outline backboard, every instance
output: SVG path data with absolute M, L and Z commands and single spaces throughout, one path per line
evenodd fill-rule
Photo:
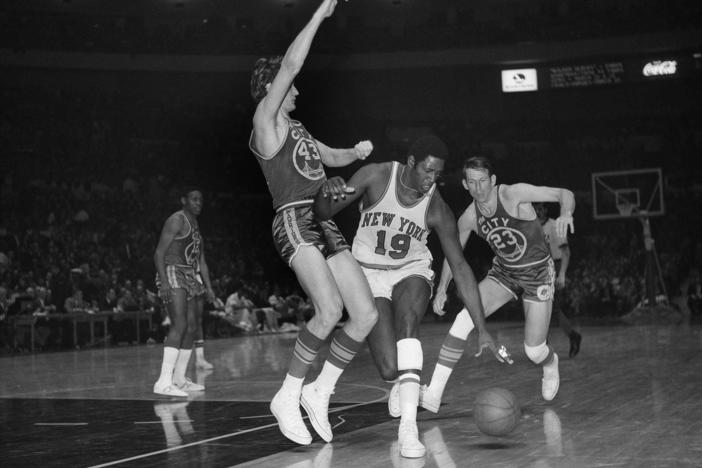
M 659 168 L 629 170 L 592 173 L 593 216 L 595 220 L 622 219 L 661 216 L 665 214 L 662 177 L 662 172 Z

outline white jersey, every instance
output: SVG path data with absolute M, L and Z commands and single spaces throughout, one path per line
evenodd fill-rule
M 545 240 L 549 248 L 551 256 L 555 260 L 562 260 L 562 255 L 561 246 L 568 244 L 567 239 L 557 235 L 556 226 L 554 219 L 549 218 L 542 226 Z
M 390 179 L 381 198 L 373 206 L 361 207 L 359 225 L 353 242 L 352 253 L 362 266 L 367 268 L 386 269 L 398 269 L 422 260 L 431 262 L 432 256 L 427 246 L 427 238 L 430 231 L 427 225 L 426 216 L 431 199 L 436 187 L 435 185 L 420 199 L 408 207 L 401 203 L 397 195 L 397 174 L 400 163 L 393 162 Z

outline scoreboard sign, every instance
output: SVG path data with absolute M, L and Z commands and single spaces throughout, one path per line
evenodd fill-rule
M 513 92 L 576 88 L 635 83 L 699 76 L 702 71 L 702 56 L 698 53 L 672 53 L 668 55 L 637 57 L 629 57 L 619 60 L 608 60 L 573 63 L 555 63 L 533 68 L 510 70 L 502 70 L 502 92 Z

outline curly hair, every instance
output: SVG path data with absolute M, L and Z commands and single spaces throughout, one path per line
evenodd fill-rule
M 415 156 L 416 161 L 421 161 L 430 156 L 445 160 L 448 156 L 449 152 L 445 143 L 438 137 L 432 134 L 428 134 L 418 138 L 412 145 L 409 150 L 408 154 Z
M 253 69 L 250 82 L 250 89 L 251 95 L 255 103 L 257 104 L 267 95 L 266 85 L 270 84 L 278 73 L 282 62 L 283 56 L 271 57 L 259 58 L 256 62 Z

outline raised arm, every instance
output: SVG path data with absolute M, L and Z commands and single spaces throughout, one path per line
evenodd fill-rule
M 446 291 L 450 282 L 453 277 L 452 271 L 447 259 L 444 259 L 439 282 L 436 289 L 433 304 L 433 309 L 436 314 L 441 316 L 445 314 L 444 307 L 447 298 Z M 476 224 L 475 215 L 475 211 L 471 204 L 464 212 L 459 219 L 457 224 L 458 236 L 461 248 L 461 254 L 471 233 L 475 228 Z
M 471 268 L 466 261 L 459 240 L 455 218 L 449 208 L 437 193 L 433 196 L 429 219 L 429 225 L 438 235 L 445 257 L 445 266 L 448 265 L 456 280 L 455 282 L 458 295 L 464 304 L 479 334 L 479 354 L 487 347 L 499 361 L 503 362 L 496 345 L 486 328 L 484 311 L 476 279 Z
M 274 123 L 278 112 L 288 91 L 292 85 L 295 78 L 300 71 L 307 57 L 313 40 L 322 22 L 334 12 L 337 0 L 323 0 L 309 21 L 296 37 L 288 48 L 282 60 L 280 68 L 276 76 L 271 83 L 266 95 L 259 104 L 254 115 L 254 127 L 257 133 L 269 131 L 274 131 Z M 260 135 L 260 138 L 265 138 L 265 135 Z
M 575 207 L 575 200 L 573 192 L 565 188 L 542 186 L 536 186 L 524 183 L 520 183 L 511 185 L 504 186 L 503 195 L 510 205 L 517 205 L 521 203 L 544 202 L 558 202 L 560 205 L 560 215 L 556 220 L 556 234 L 563 239 L 569 231 L 574 234 L 573 214 Z

